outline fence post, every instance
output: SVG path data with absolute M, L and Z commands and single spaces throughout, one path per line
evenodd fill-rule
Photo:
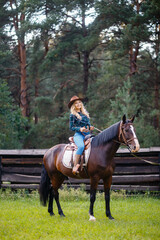
M 1 162 L 2 156 L 0 156 L 0 188 L 1 190 L 1 185 L 2 173 L 2 163 Z
M 160 190 L 160 165 L 159 166 L 159 192 Z M 160 164 L 160 154 L 159 152 L 158 159 L 158 163 Z

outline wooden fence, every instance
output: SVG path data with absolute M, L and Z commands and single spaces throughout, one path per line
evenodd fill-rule
M 30 189 L 37 189 L 40 181 L 42 162 L 43 156 L 47 149 L 42 149 L 40 150 L 0 150 L 0 188 L 6 188 L 17 189 L 21 188 Z M 120 190 L 122 189 L 130 191 L 160 191 L 160 166 L 156 165 L 151 165 L 136 158 L 131 155 L 127 149 L 121 149 L 116 153 L 115 158 L 116 166 L 114 176 L 113 174 L 112 189 L 116 190 Z M 141 158 L 158 163 L 160 163 L 160 147 L 155 147 L 153 148 L 141 149 L 136 155 Z M 78 179 L 78 180 L 70 178 L 63 183 L 66 184 L 70 187 L 78 188 L 83 183 L 87 191 L 90 186 L 88 179 Z M 103 191 L 103 184 L 101 180 L 97 189 Z

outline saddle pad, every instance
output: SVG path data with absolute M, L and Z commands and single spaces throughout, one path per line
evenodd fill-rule
M 62 162 L 64 166 L 68 168 L 72 168 L 72 162 L 71 164 L 72 154 L 72 150 L 70 150 L 66 149 L 63 156 Z M 85 163 L 83 165 L 87 166 L 89 157 L 90 156 L 91 146 L 91 144 L 87 150 L 85 150 Z M 74 156 L 76 152 L 75 150 L 73 153 L 73 158 L 74 160 Z

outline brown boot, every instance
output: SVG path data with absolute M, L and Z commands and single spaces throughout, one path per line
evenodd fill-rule
M 77 153 L 74 157 L 74 166 L 72 170 L 72 173 L 75 175 L 79 173 L 78 169 L 79 169 L 80 166 L 79 161 L 81 155 L 77 155 Z

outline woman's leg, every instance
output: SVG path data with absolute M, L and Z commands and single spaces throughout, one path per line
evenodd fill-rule
M 74 137 L 74 141 L 75 143 L 78 148 L 76 152 L 77 155 L 82 155 L 82 154 L 84 150 L 85 145 L 84 144 L 84 137 L 86 137 L 81 134 L 83 133 L 75 133 Z
M 80 166 L 79 162 L 80 158 L 80 157 L 82 154 L 84 150 L 84 136 L 80 133 L 76 133 L 74 136 L 74 141 L 78 148 L 74 157 L 74 163 L 73 172 L 72 170 L 73 174 L 75 174 L 79 173 L 78 170 Z

